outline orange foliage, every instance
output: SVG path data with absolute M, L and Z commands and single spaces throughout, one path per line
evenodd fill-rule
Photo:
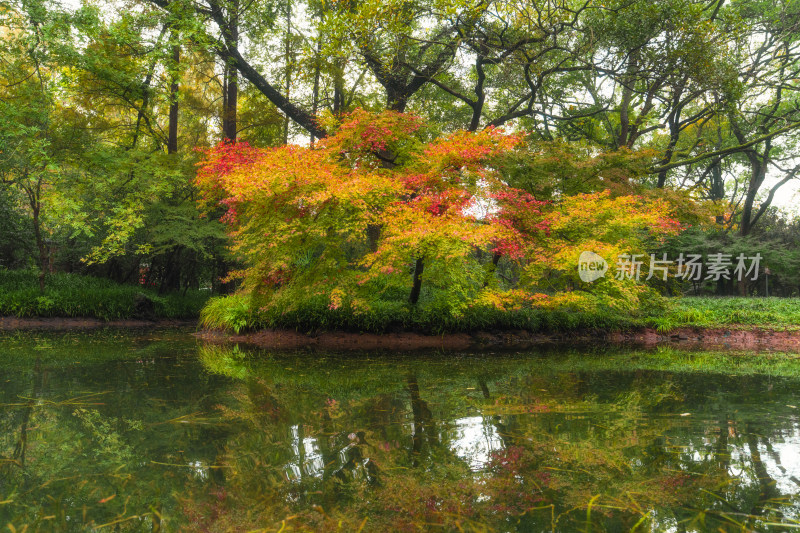
M 311 147 L 287 146 L 263 150 L 240 144 L 222 144 L 206 152 L 196 180 L 206 199 L 228 208 L 223 220 L 229 225 L 236 251 L 245 262 L 245 290 L 289 306 L 303 298 L 326 297 L 332 310 L 349 305 L 362 307 L 371 300 L 398 298 L 399 290 L 411 286 L 415 260 L 424 259 L 427 300 L 445 299 L 455 307 L 478 303 L 500 306 L 535 305 L 547 297 L 540 295 L 541 279 L 551 271 L 572 271 L 583 248 L 605 253 L 641 247 L 651 237 L 662 238 L 681 229 L 666 202 L 630 195 L 612 196 L 608 191 L 564 197 L 557 202 L 540 201 L 526 191 L 507 186 L 494 162 L 517 149 L 523 136 L 492 128 L 476 133 L 460 131 L 424 144 L 420 139 L 422 121 L 415 116 L 393 112 L 374 114 L 359 110 L 347 115 L 336 133 Z M 518 286 L 501 289 L 493 270 L 501 257 L 522 274 Z

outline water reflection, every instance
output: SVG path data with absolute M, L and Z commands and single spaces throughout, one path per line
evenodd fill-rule
M 35 531 L 82 531 L 92 528 L 126 531 L 342 530 L 347 531 L 781 531 L 800 526 L 800 413 L 797 409 L 800 372 L 794 357 L 620 350 L 565 350 L 528 354 L 435 356 L 280 354 L 197 346 L 185 336 L 139 337 L 46 338 L 47 350 L 32 349 L 43 344 L 13 337 L 0 342 L 0 523 Z
M 283 396 L 284 416 L 303 422 L 292 429 L 292 467 L 306 477 L 289 492 L 288 508 L 294 527 L 324 529 L 340 522 L 359 528 L 396 530 L 437 527 L 444 530 L 593 531 L 726 531 L 779 530 L 798 525 L 797 411 L 793 406 L 798 370 L 780 364 L 765 370 L 762 360 L 733 374 L 724 371 L 730 356 L 718 353 L 719 372 L 707 373 L 685 367 L 696 355 L 673 353 L 604 353 L 599 365 L 597 355 L 578 352 L 484 358 L 365 358 L 257 353 L 231 360 L 222 349 L 206 348 L 201 356 L 208 370 L 260 383 L 276 397 Z M 242 450 L 230 452 L 227 459 L 235 464 L 248 443 L 241 442 Z M 249 408 L 243 403 L 237 416 Z
M 503 449 L 503 441 L 499 436 L 496 428 L 480 416 L 460 418 L 454 421 L 454 438 L 450 446 L 453 452 L 460 458 L 474 471 L 479 471 L 487 465 L 496 451 Z
M 324 464 L 321 452 L 318 444 L 313 437 L 301 437 L 302 428 L 298 425 L 294 425 L 290 428 L 291 438 L 291 444 L 294 461 L 287 465 L 287 478 L 291 481 L 297 481 L 301 479 L 305 476 L 318 477 L 322 477 L 324 469 Z

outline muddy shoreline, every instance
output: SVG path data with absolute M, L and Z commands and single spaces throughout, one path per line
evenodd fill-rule
M 684 348 L 725 349 L 765 351 L 800 351 L 800 331 L 788 331 L 759 327 L 736 326 L 728 328 L 701 328 L 687 327 L 661 332 L 648 328 L 619 332 L 591 331 L 587 330 L 557 333 L 533 333 L 526 331 L 451 333 L 440 335 L 429 335 L 412 332 L 395 332 L 380 334 L 343 332 L 337 331 L 308 334 L 290 330 L 268 330 L 239 334 L 206 330 L 193 333 L 196 338 L 214 344 L 238 343 L 273 349 L 373 350 L 403 351 L 428 349 L 445 350 L 461 350 L 504 347 L 513 348 L 541 345 L 583 345 L 601 343 L 644 346 L 671 345 Z M 196 320 L 161 319 L 153 321 L 137 319 L 106 321 L 90 318 L 32 318 L 0 317 L 0 331 L 68 331 L 107 328 L 145 329 L 162 328 L 197 328 Z
M 748 350 L 759 351 L 800 351 L 800 331 L 781 331 L 762 328 L 735 329 L 731 328 L 680 328 L 664 333 L 649 328 L 625 332 L 581 331 L 554 334 L 532 333 L 525 331 L 460 333 L 438 335 L 426 335 L 410 332 L 402 333 L 368 334 L 341 332 L 322 332 L 315 335 L 283 330 L 270 330 L 241 334 L 232 334 L 216 331 L 203 331 L 193 334 L 198 338 L 210 343 L 220 344 L 239 343 L 270 349 L 297 349 L 306 348 L 328 350 L 378 350 L 401 351 L 428 349 L 447 350 L 460 350 L 494 348 L 521 348 L 540 345 L 591 345 L 600 342 L 615 345 L 632 345 L 650 347 L 661 345 L 670 345 L 683 348 Z

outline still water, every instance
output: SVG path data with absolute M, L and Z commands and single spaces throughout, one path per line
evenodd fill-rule
M 791 531 L 800 526 L 800 356 L 789 354 L 744 354 L 610 348 L 541 348 L 518 352 L 439 354 L 338 354 L 314 352 L 284 353 L 202 345 L 186 332 L 159 331 L 140 334 L 107 331 L 90 334 L 19 334 L 0 337 L 0 528 L 4 531 L 555 531 Z

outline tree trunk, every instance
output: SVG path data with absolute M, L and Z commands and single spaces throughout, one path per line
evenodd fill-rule
M 753 208 L 757 194 L 765 178 L 767 165 L 759 161 L 754 161 L 755 158 L 751 158 L 751 176 L 743 205 L 740 227 L 740 233 L 743 237 L 749 235 L 752 229 L 753 213 Z
M 33 218 L 34 234 L 39 256 L 39 263 L 40 271 L 38 279 L 40 292 L 44 294 L 45 282 L 45 278 L 48 265 L 46 246 L 42 236 L 40 218 L 40 204 L 37 197 L 33 191 L 29 191 L 29 200 L 32 211 Z
M 321 70 L 320 62 L 321 52 L 321 38 L 319 38 L 317 45 L 317 49 L 315 57 L 315 65 L 313 86 L 312 93 L 312 115 L 317 116 L 319 101 L 319 86 Z M 312 131 L 310 134 L 310 144 L 313 148 L 315 140 L 315 136 Z
M 343 73 L 343 64 L 338 60 L 337 62 L 334 74 L 334 81 L 333 107 L 332 111 L 335 116 L 345 111 L 344 107 L 345 99 L 345 95 Z
M 172 82 L 170 86 L 170 101 L 169 114 L 168 135 L 167 150 L 168 154 L 173 154 L 177 152 L 178 148 L 178 111 L 179 113 L 178 92 L 179 88 L 177 71 L 180 60 L 180 48 L 177 42 L 177 33 L 173 30 L 172 34 L 173 46 L 172 55 L 174 72 L 173 73 Z
M 387 109 L 403 113 L 406 107 L 408 96 L 404 92 L 404 91 L 387 88 L 387 104 L 386 102 Z
M 482 111 L 485 104 L 485 94 L 484 87 L 486 76 L 484 65 L 487 50 L 483 49 L 477 55 L 475 64 L 476 74 L 476 82 L 473 90 L 476 98 L 473 102 L 469 103 L 472 111 L 472 116 L 468 127 L 468 131 L 477 131 L 480 125 Z
M 237 137 L 237 118 L 238 96 L 238 69 L 230 62 L 230 58 L 225 57 L 225 82 L 223 85 L 223 106 L 222 129 L 223 137 L 231 142 L 235 142 Z M 238 46 L 238 38 L 239 34 L 238 23 L 238 10 L 239 4 L 238 0 L 233 0 L 231 4 L 231 8 L 229 13 L 227 27 L 227 34 L 231 42 L 234 46 Z
M 368 224 L 366 232 L 367 238 L 368 247 L 369 251 L 373 253 L 377 251 L 378 247 L 378 241 L 379 241 L 382 229 L 382 226 L 378 224 Z
M 498 253 L 494 253 L 492 259 L 492 266 L 487 272 L 483 285 L 484 288 L 488 287 L 496 271 L 499 262 L 502 256 Z
M 409 301 L 412 305 L 416 305 L 420 296 L 422 281 L 421 277 L 424 269 L 424 262 L 422 258 L 417 258 L 413 275 L 413 282 L 412 289 L 410 294 Z
M 290 100 L 291 78 L 291 67 L 292 63 L 291 52 L 291 0 L 286 0 L 286 27 L 285 50 L 285 84 L 284 88 L 287 101 Z M 284 120 L 283 143 L 284 145 L 288 144 L 289 133 L 290 117 L 286 114 Z

